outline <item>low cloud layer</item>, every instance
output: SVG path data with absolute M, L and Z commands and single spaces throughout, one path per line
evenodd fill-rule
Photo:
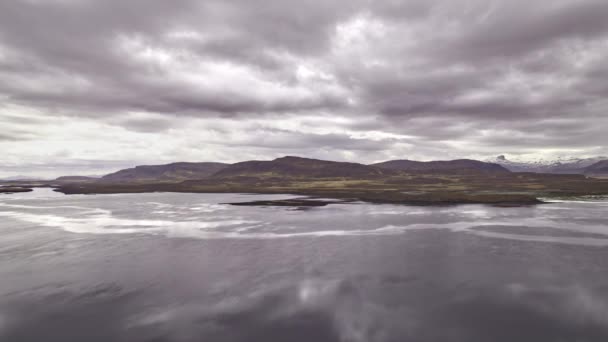
M 17 0 L 0 2 L 0 149 L 1 177 L 16 174 L 49 175 L 72 173 L 96 173 L 133 164 L 193 160 L 235 161 L 253 158 L 265 159 L 287 154 L 342 160 L 372 162 L 390 158 L 439 159 L 465 157 L 486 158 L 500 154 L 523 158 L 553 158 L 557 156 L 607 155 L 608 95 L 608 2 L 601 0 L 506 1 L 370 0 L 326 1 L 154 0 Z

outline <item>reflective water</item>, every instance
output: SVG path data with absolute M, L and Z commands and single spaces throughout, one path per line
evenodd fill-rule
M 0 341 L 437 341 L 472 342 L 500 341 L 608 341 L 608 200 L 562 202 L 532 207 L 504 208 L 476 205 L 441 207 L 416 207 L 355 203 L 300 210 L 287 208 L 234 207 L 220 203 L 264 199 L 292 198 L 286 195 L 198 194 L 170 194 L 164 193 L 84 196 L 63 196 L 43 188 L 31 193 L 0 196 Z

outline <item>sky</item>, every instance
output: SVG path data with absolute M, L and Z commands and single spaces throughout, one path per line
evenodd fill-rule
M 369 163 L 393 159 L 430 160 L 464 158 L 487 159 L 502 155 L 515 160 L 527 160 L 608 155 L 608 1 L 602 0 L 331 0 L 0 0 L 0 177 L 19 175 L 46 177 L 72 174 L 97 175 L 136 165 L 189 161 L 234 162 L 253 159 L 266 160 L 285 155 Z

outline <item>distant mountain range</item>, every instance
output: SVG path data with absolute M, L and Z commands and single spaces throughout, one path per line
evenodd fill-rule
M 397 172 L 414 173 L 491 173 L 524 172 L 556 174 L 581 174 L 589 176 L 597 176 L 608 177 L 608 157 L 580 158 L 563 158 L 556 160 L 518 161 L 510 160 L 504 155 L 484 161 L 465 159 L 442 161 L 417 161 L 405 159 L 393 160 L 366 165 L 361 163 L 329 161 L 291 156 L 283 157 L 268 161 L 246 161 L 232 164 L 212 162 L 179 162 L 161 165 L 144 165 L 121 170 L 100 177 L 90 176 L 63 176 L 54 180 L 59 183 L 139 183 L 162 182 L 171 183 L 194 180 L 242 177 L 261 177 L 266 178 L 277 177 L 344 178 L 369 178 L 393 175 Z M 43 181 L 35 177 L 21 176 L 14 176 L 0 179 L 4 182 L 27 181 Z
M 472 173 L 494 173 L 525 172 L 559 174 L 583 174 L 589 176 L 608 176 L 608 157 L 572 159 L 562 159 L 555 161 L 542 161 L 524 162 L 512 161 L 502 155 L 490 160 L 484 161 L 465 159 L 423 162 L 404 159 L 387 161 L 368 165 L 350 162 L 340 162 L 288 156 L 268 161 L 247 161 L 231 164 L 211 162 L 180 162 L 162 165 L 145 165 L 121 170 L 101 177 L 81 176 L 66 176 L 58 178 L 54 181 L 62 184 L 73 183 L 153 183 L 158 182 L 173 183 L 206 179 L 257 178 L 269 179 L 274 178 L 339 178 L 352 179 L 375 178 L 395 175 L 401 173 Z M 31 180 L 26 177 L 18 177 L 4 178 L 2 181 Z
M 175 163 L 164 165 L 139 166 L 109 174 L 95 181 L 82 177 L 68 177 L 47 185 L 56 185 L 54 190 L 67 194 L 96 194 L 164 192 L 207 193 L 249 193 L 288 194 L 379 203 L 426 205 L 469 203 L 503 205 L 528 205 L 540 203 L 539 197 L 562 196 L 608 195 L 608 180 L 577 174 L 514 173 L 499 164 L 465 159 L 458 160 L 421 162 L 408 160 L 394 160 L 368 165 L 288 156 L 266 161 L 246 161 L 233 164 L 211 163 Z M 608 166 L 603 162 L 588 166 L 588 171 L 601 176 Z M 255 201 L 245 205 L 275 205 L 266 201 Z
M 557 160 L 553 160 L 549 161 L 541 160 L 525 162 L 511 161 L 505 155 L 501 155 L 493 159 L 487 161 L 492 162 L 500 165 L 508 169 L 513 172 L 527 172 L 542 173 L 565 174 L 607 175 L 608 175 L 608 172 L 602 171 L 600 166 L 593 166 L 596 164 L 606 162 L 608 157 L 580 158 L 561 158 Z
M 249 161 L 232 164 L 221 170 L 211 177 L 216 178 L 245 177 L 301 177 L 324 178 L 338 177 L 351 178 L 362 178 L 375 177 L 394 173 L 393 171 L 362 164 L 345 162 L 328 161 L 290 156 L 287 156 L 269 161 Z
M 495 163 L 484 162 L 475 160 L 463 159 L 458 160 L 444 161 L 432 161 L 426 162 L 407 160 L 393 160 L 380 163 L 372 164 L 372 166 L 393 170 L 406 171 L 442 172 L 497 172 L 501 173 L 510 172 L 507 168 Z
M 53 181 L 21 182 L 0 182 L 0 193 L 11 193 L 17 191 L 29 191 L 35 187 L 53 187 L 56 191 L 66 194 L 96 194 L 164 192 L 209 193 L 250 193 L 289 194 L 379 203 L 424 205 L 469 203 L 503 205 L 528 205 L 540 203 L 539 197 L 562 196 L 608 195 L 608 160 L 601 160 L 590 164 L 587 160 L 568 163 L 547 165 L 535 164 L 537 168 L 525 167 L 525 163 L 510 163 L 505 156 L 499 157 L 496 163 L 465 159 L 446 161 L 430 161 L 394 160 L 368 165 L 359 163 L 331 161 L 289 156 L 266 161 L 246 161 L 232 164 L 216 163 L 192 163 L 182 162 L 163 165 L 147 165 L 121 170 L 99 178 L 79 176 L 60 177 Z M 272 205 L 265 201 L 253 201 L 259 205 Z M 555 173 L 533 173 L 541 170 Z M 511 172 L 509 168 L 519 171 L 529 172 Z
M 171 182 L 189 180 L 203 179 L 208 177 L 227 167 L 229 164 L 210 162 L 193 163 L 185 162 L 180 162 L 163 165 L 157 165 L 135 166 L 137 167 L 121 170 L 101 177 L 100 182 L 122 183 L 129 182 L 151 182 L 160 181 Z
M 369 165 L 357 163 L 329 161 L 291 156 L 287 156 L 268 161 L 248 161 L 231 164 L 217 163 L 192 163 L 182 162 L 163 165 L 155 165 L 139 166 L 118 171 L 104 176 L 98 179 L 87 177 L 71 176 L 58 178 L 56 181 L 64 183 L 87 183 L 91 182 L 112 183 L 127 183 L 176 182 L 209 179 L 225 179 L 250 177 L 267 179 L 272 178 L 346 178 L 350 179 L 361 178 L 373 178 L 396 175 L 401 172 L 456 173 L 466 172 L 471 173 L 481 172 L 488 173 L 509 173 L 507 169 L 497 164 L 471 160 L 460 160 L 423 162 L 407 160 L 395 160 Z

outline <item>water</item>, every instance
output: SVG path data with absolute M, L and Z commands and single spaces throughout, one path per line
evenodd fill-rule
M 353 203 L 301 210 L 286 208 L 234 207 L 220 203 L 294 197 L 285 195 L 205 194 L 171 194 L 167 193 L 63 196 L 44 188 L 28 193 L 0 196 L 0 341 L 58 341 L 117 341 L 134 342 L 189 341 L 413 341 L 417 342 L 608 341 L 608 201 L 566 201 L 533 207 L 505 208 L 477 205 L 438 207 L 418 207 Z

